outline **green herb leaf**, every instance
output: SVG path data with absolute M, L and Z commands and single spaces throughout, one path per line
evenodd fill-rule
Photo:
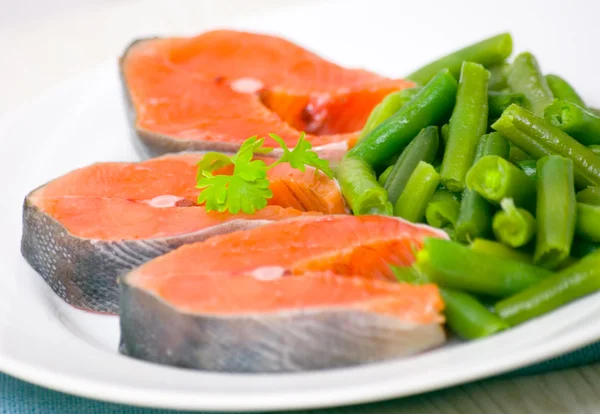
M 204 172 L 203 177 L 197 182 L 197 188 L 203 189 L 198 198 L 198 204 L 205 204 L 206 211 L 217 211 L 221 212 L 228 211 L 236 215 L 240 210 L 248 214 L 252 214 L 266 206 L 268 201 L 273 195 L 269 188 L 269 182 L 263 173 L 261 178 L 257 178 L 250 180 L 246 180 L 243 176 L 247 177 L 261 175 L 254 173 L 245 171 L 244 174 L 224 175 L 213 175 L 209 172 Z
M 197 164 L 198 168 L 197 177 L 196 176 L 197 181 L 201 179 L 203 171 L 213 172 L 226 166 L 235 164 L 234 163 L 231 158 L 224 154 L 216 152 L 207 152 L 203 157 Z
M 251 159 L 255 153 L 262 154 L 270 153 L 274 150 L 271 148 L 263 147 L 265 139 L 263 138 L 258 138 L 257 136 L 253 136 L 244 141 L 240 147 L 238 151 L 232 158 L 234 163 L 241 157 L 245 159 Z
M 327 160 L 320 159 L 317 153 L 312 148 L 312 144 L 308 141 L 305 140 L 305 133 L 302 131 L 298 142 L 292 151 L 290 151 L 285 142 L 281 137 L 275 134 L 269 134 L 269 136 L 279 143 L 284 153 L 278 162 L 288 162 L 292 167 L 305 173 L 305 166 L 307 165 L 311 166 L 327 175 L 329 178 L 333 178 L 333 172 Z
M 417 285 L 427 283 L 427 276 L 423 274 L 421 270 L 414 265 L 409 266 L 401 266 L 389 265 L 396 278 L 399 282 L 413 284 Z
M 241 211 L 248 214 L 252 214 L 267 206 L 268 200 L 273 197 L 267 177 L 267 171 L 274 166 L 283 162 L 289 162 L 292 167 L 304 172 L 306 164 L 324 172 L 332 179 L 333 174 L 327 161 L 320 159 L 309 142 L 304 140 L 305 136 L 303 132 L 294 150 L 290 151 L 281 137 L 270 134 L 282 147 L 284 153 L 281 158 L 268 167 L 264 161 L 253 159 L 255 154 L 265 154 L 271 152 L 272 148 L 264 147 L 264 138 L 250 137 L 241 146 L 237 153 L 230 157 L 220 153 L 212 152 L 207 153 L 198 163 L 197 182 L 196 188 L 202 189 L 198 199 L 198 204 L 204 204 L 207 211 L 229 212 L 235 214 Z M 233 175 L 214 175 L 213 172 L 228 165 L 234 165 Z

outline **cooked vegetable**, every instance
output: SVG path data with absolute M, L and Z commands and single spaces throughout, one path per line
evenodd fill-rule
M 553 94 L 554 98 L 565 101 L 573 103 L 581 107 L 585 107 L 585 103 L 579 95 L 571 85 L 565 80 L 557 75 L 549 74 L 545 76 L 548 85 Z
M 491 312 L 473 296 L 463 292 L 446 288 L 440 288 L 440 292 L 445 304 L 444 314 L 445 312 L 446 322 L 450 329 L 460 337 L 469 340 L 481 338 L 488 336 L 508 328 L 510 326 L 499 317 Z
M 524 94 L 525 100 L 525 107 L 537 115 L 542 116 L 545 108 L 552 102 L 553 98 L 552 92 L 548 86 L 547 82 L 541 72 L 537 61 L 533 55 L 528 52 L 524 52 L 515 57 L 508 78 L 508 83 L 512 92 Z
M 536 232 L 536 221 L 532 214 L 524 209 L 516 207 L 512 199 L 507 198 L 501 201 L 502 210 L 496 213 L 493 220 L 493 230 L 494 234 L 498 240 L 507 245 L 515 248 L 523 246 L 527 244 L 532 239 Z
M 441 239 L 427 238 L 424 244 L 424 248 L 417 253 L 417 266 L 434 282 L 445 288 L 451 288 L 496 297 L 506 297 L 525 289 L 539 282 L 550 275 L 550 271 L 522 262 L 498 257 L 478 252 L 457 243 Z
M 508 198 L 512 198 L 516 205 L 528 208 L 534 205 L 536 188 L 535 181 L 530 178 L 520 169 L 508 161 L 498 156 L 485 156 L 475 163 L 467 175 L 467 182 L 468 188 L 474 190 L 487 200 L 498 205 L 502 199 Z
M 534 180 L 537 180 L 537 161 L 535 160 L 525 160 L 517 163 L 517 166 L 528 176 Z
M 529 255 L 521 251 L 512 248 L 502 243 L 484 239 L 477 238 L 470 245 L 471 249 L 477 252 L 494 256 L 499 258 L 503 258 L 526 263 L 533 263 L 533 258 Z
M 336 170 L 336 177 L 338 181 L 343 195 L 355 215 L 372 214 L 392 215 L 392 204 L 389 202 L 386 190 L 378 183 L 375 173 L 368 163 L 364 160 L 354 157 L 345 157 L 339 164 Z
M 583 187 L 591 185 L 600 186 L 600 157 L 570 136 L 541 118 L 537 117 L 530 112 L 516 105 L 511 105 L 491 127 L 499 132 L 513 143 L 534 157 L 539 158 L 549 154 L 557 154 L 572 160 L 574 165 L 574 172 L 577 185 Z
M 487 86 L 489 74 L 482 65 L 470 62 L 464 62 L 462 66 L 455 106 L 450 119 L 448 140 L 445 150 L 440 173 L 442 184 L 450 190 L 457 192 L 465 189 L 465 177 L 474 159 L 478 142 L 487 129 L 488 109 Z
M 420 160 L 410 177 L 402 193 L 395 204 L 394 209 L 394 215 L 403 218 L 412 222 L 419 222 L 423 220 L 426 208 L 434 193 L 440 181 L 439 175 L 435 170 L 433 166 Z
M 407 76 L 406 78 L 411 80 L 420 84 L 424 84 L 428 82 L 441 70 L 447 68 L 454 77 L 458 78 L 463 61 L 468 61 L 475 62 L 487 67 L 500 64 L 512 53 L 512 36 L 508 33 L 503 33 L 484 40 L 475 44 L 471 45 L 440 58 L 424 66 Z
M 283 155 L 275 162 L 267 166 L 263 160 L 253 160 L 255 153 L 260 154 L 269 153 L 273 149 L 264 147 L 264 138 L 251 137 L 244 141 L 237 153 L 230 157 L 224 154 L 215 152 L 207 152 L 198 164 L 196 188 L 203 189 L 197 199 L 198 204 L 204 204 L 207 211 L 231 212 L 236 215 L 240 210 L 248 214 L 252 214 L 266 206 L 269 199 L 273 197 L 266 174 L 268 170 L 283 162 L 289 163 L 291 167 L 304 172 L 307 165 L 321 171 L 333 179 L 333 173 L 329 166 L 328 161 L 320 159 L 312 149 L 311 143 L 305 140 L 305 134 L 301 133 L 298 142 L 291 152 L 282 138 L 274 134 L 268 135 L 279 143 L 283 151 Z M 233 175 L 212 175 L 215 171 L 227 165 L 234 165 Z
M 385 183 L 394 166 L 395 165 L 389 165 L 384 171 L 378 178 L 378 181 L 380 185 L 384 186 Z
M 595 205 L 600 207 L 600 187 L 587 187 L 577 193 L 576 198 L 577 202 L 587 204 Z
M 535 162 L 535 159 L 515 145 L 511 143 L 510 146 L 510 150 L 508 158 L 509 161 L 514 164 L 518 164 L 520 162 L 528 160 L 534 160 Z
M 586 108 L 592 113 L 598 116 L 600 116 L 600 109 L 591 107 Z
M 491 228 L 493 209 L 492 205 L 474 190 L 466 189 L 463 193 L 462 197 L 454 235 L 457 240 L 467 242 L 477 237 L 483 237 L 491 234 Z
M 489 311 L 488 308 L 481 303 L 474 297 L 464 292 L 452 289 L 440 287 L 439 289 L 445 304 L 445 311 L 446 323 L 452 332 L 464 339 L 472 340 L 488 336 L 508 328 L 508 324 L 496 315 Z M 416 266 L 407 266 L 403 267 L 391 266 L 392 270 L 398 281 L 402 283 L 418 284 L 431 283 L 428 275 Z
M 573 257 L 580 258 L 592 253 L 600 248 L 600 243 L 595 243 L 577 236 L 577 234 L 574 239 L 573 244 L 571 248 L 571 254 Z
M 392 204 L 396 202 L 402 193 L 411 175 L 417 166 L 421 161 L 432 163 L 437 153 L 439 144 L 438 128 L 434 126 L 423 128 L 404 150 L 394 165 L 392 170 L 385 181 L 384 188 L 387 190 L 389 199 Z
M 524 95 L 520 93 L 516 93 L 501 92 L 489 91 L 488 96 L 489 118 L 496 118 L 500 116 L 502 112 L 512 104 L 523 105 L 525 101 Z
M 460 204 L 455 195 L 444 189 L 438 189 L 433 196 L 426 208 L 425 215 L 427 223 L 432 226 L 445 229 L 454 229 L 459 212 Z
M 482 237 L 491 233 L 492 217 L 492 206 L 481 196 L 474 190 L 467 189 L 463 191 L 458 218 L 455 227 L 455 238 L 460 241 L 469 241 L 478 237 Z M 475 155 L 475 162 L 484 156 L 491 155 L 496 155 L 502 157 L 507 157 L 509 152 L 509 146 L 507 140 L 498 133 L 493 133 L 481 136 Z
M 598 155 L 600 155 L 600 145 L 589 145 L 588 148 L 594 153 Z
M 377 105 L 372 110 L 360 134 L 359 139 L 360 140 L 387 119 L 397 112 L 400 108 L 414 97 L 419 90 L 419 88 L 408 88 L 400 91 L 390 93 Z
M 537 167 L 538 176 L 537 183 L 537 207 L 536 211 L 537 227 L 537 237 L 534 258 L 534 263 L 550 269 L 557 268 L 569 255 L 575 229 L 576 207 L 573 173 L 573 161 L 557 155 L 549 155 L 538 160 Z
M 442 70 L 407 103 L 397 112 L 369 133 L 361 140 L 346 154 L 350 157 L 358 157 L 363 159 L 373 167 L 381 166 L 389 159 L 391 155 L 399 153 L 423 128 L 444 122 L 454 105 L 457 83 L 448 70 Z
M 595 145 L 600 144 L 600 117 L 573 103 L 561 100 L 554 100 L 554 102 L 545 109 L 544 116 L 546 120 L 552 124 L 576 139 L 584 145 Z
M 444 147 L 447 145 L 449 132 L 449 125 L 450 124 L 446 123 L 440 128 L 440 133 Z
M 495 306 L 496 313 L 511 325 L 516 325 L 549 312 L 565 304 L 594 292 L 600 289 L 600 252 L 594 252 L 569 267 L 531 287 L 499 302 Z
M 508 74 L 510 71 L 510 64 L 504 62 L 488 67 L 488 71 L 490 72 L 490 76 L 488 84 L 488 89 L 491 91 L 501 91 L 507 89 L 508 85 L 507 80 Z
M 581 203 L 577 203 L 576 231 L 577 235 L 592 242 L 599 243 L 600 241 L 600 206 Z

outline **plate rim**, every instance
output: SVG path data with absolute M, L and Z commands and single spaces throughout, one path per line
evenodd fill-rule
M 531 363 L 536 363 L 579 348 L 594 342 L 600 338 L 600 323 L 583 317 L 574 329 L 570 326 L 565 329 L 565 334 L 554 340 L 528 347 L 506 358 L 459 372 L 454 378 L 434 379 L 425 387 L 420 386 L 418 391 L 394 392 L 394 385 L 400 382 L 398 377 L 388 379 L 385 388 L 381 383 L 357 385 L 349 391 L 345 392 L 326 390 L 307 396 L 306 391 L 282 397 L 280 391 L 270 397 L 265 393 L 261 393 L 255 398 L 225 398 L 214 393 L 204 392 L 202 396 L 187 390 L 168 389 L 156 394 L 150 392 L 146 386 L 138 387 L 129 384 L 109 383 L 104 379 L 89 378 L 84 380 L 80 377 L 37 366 L 22 360 L 18 360 L 3 354 L 0 346 L 0 371 L 19 379 L 53 390 L 100 401 L 145 407 L 184 410 L 252 411 L 306 409 L 353 405 L 414 395 L 460 384 L 485 377 L 504 373 Z M 46 89 L 39 95 L 29 99 L 0 117 L 0 131 L 14 123 L 19 123 L 21 117 L 33 112 L 34 108 L 69 86 L 87 79 L 95 73 L 115 69 L 116 60 L 106 60 L 105 62 L 85 70 L 81 73 L 65 79 Z M 299 6 L 287 6 L 288 10 Z
M 147 407 L 184 410 L 195 409 L 224 411 L 251 411 L 304 409 L 351 405 L 371 402 L 413 395 L 467 382 L 484 377 L 503 373 L 519 367 L 544 360 L 584 346 L 597 340 L 600 335 L 600 323 L 581 318 L 574 330 L 569 326 L 565 328 L 566 334 L 555 340 L 546 342 L 536 347 L 531 346 L 510 356 L 490 363 L 472 367 L 451 377 L 434 378 L 426 385 L 406 387 L 401 378 L 388 378 L 385 383 L 361 384 L 343 392 L 328 389 L 318 392 L 301 390 L 292 395 L 285 395 L 285 402 L 279 390 L 271 394 L 262 392 L 255 396 L 248 394 L 246 398 L 224 398 L 216 392 L 193 393 L 188 390 L 163 390 L 159 393 L 150 392 L 147 385 L 136 386 L 122 383 L 107 383 L 106 379 L 88 378 L 84 380 L 79 376 L 59 372 L 34 365 L 26 361 L 13 359 L 3 353 L 0 347 L 0 370 L 15 377 L 50 389 L 96 400 Z M 50 90 L 25 107 L 19 108 L 7 117 L 0 118 L 0 129 L 3 130 L 13 123 L 17 124 L 23 120 L 18 115 L 25 116 L 54 95 L 92 76 L 115 70 L 114 62 L 107 61 Z M 164 368 L 154 364 L 158 370 Z M 121 356 L 115 353 L 112 358 Z M 44 288 L 51 292 L 45 284 Z

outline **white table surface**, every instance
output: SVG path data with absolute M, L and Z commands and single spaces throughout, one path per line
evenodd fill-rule
M 200 31 L 207 24 L 218 24 L 228 18 L 262 12 L 267 8 L 284 7 L 291 2 L 319 0 L 50 0 L 0 0 L 0 49 L 2 53 L 0 70 L 0 115 L 22 105 L 60 82 L 119 54 L 131 39 L 143 35 Z M 495 379 L 411 398 L 372 405 L 328 411 L 340 413 L 454 413 L 458 414 L 475 413 L 600 413 L 600 364 L 547 374 L 511 379 Z

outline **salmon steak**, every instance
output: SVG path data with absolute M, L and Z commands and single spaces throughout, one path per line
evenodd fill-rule
M 381 216 L 320 215 L 282 220 L 257 228 L 216 236 L 205 241 L 186 245 L 150 261 L 122 277 L 120 298 L 121 352 L 139 359 L 182 367 L 225 372 L 288 372 L 343 367 L 410 355 L 440 345 L 445 339 L 442 314 L 443 302 L 436 285 L 415 286 L 395 282 L 389 265 L 409 265 L 426 237 L 447 237 L 443 231 L 410 223 L 398 218 Z
M 227 30 L 210 31 L 192 38 L 155 38 L 136 41 L 127 48 L 120 60 L 121 74 L 137 147 L 147 156 L 190 150 L 235 152 L 246 138 L 254 135 L 265 136 L 269 133 L 279 134 L 290 147 L 295 144 L 300 131 L 306 131 L 308 139 L 322 158 L 337 159 L 348 149 L 348 144 L 356 138 L 373 108 L 386 94 L 415 85 L 409 81 L 389 79 L 364 70 L 347 69 L 330 62 L 286 40 L 271 36 Z M 275 147 L 275 141 L 268 139 L 266 144 Z
M 165 156 L 138 163 L 100 163 L 76 170 L 54 180 L 31 192 L 25 199 L 23 213 L 22 255 L 63 300 L 74 306 L 89 311 L 115 314 L 118 310 L 118 276 L 155 257 L 166 253 L 184 244 L 201 241 L 209 237 L 238 230 L 251 228 L 287 218 L 315 214 L 344 214 L 346 209 L 344 200 L 335 181 L 309 167 L 304 174 L 285 163 L 277 165 L 267 173 L 273 195 L 267 207 L 252 214 L 237 214 L 210 212 L 195 203 L 200 190 L 195 188 L 197 164 L 203 155 L 198 153 L 184 153 Z

